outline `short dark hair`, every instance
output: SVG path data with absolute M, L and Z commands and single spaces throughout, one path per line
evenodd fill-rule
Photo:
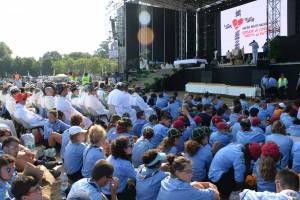
M 15 158 L 10 155 L 6 154 L 2 154 L 4 155 L 0 156 L 0 168 L 4 166 L 6 166 L 10 164 L 10 163 L 14 163 L 15 162 Z
M 239 98 L 242 99 L 246 99 L 246 95 L 243 93 L 241 94 L 240 94 Z
M 16 199 L 17 200 L 21 200 L 22 196 L 27 195 L 30 190 L 33 187 L 37 185 L 38 185 L 38 180 L 31 176 L 21 175 L 14 180 L 11 186 L 11 191 L 14 196 Z
M 137 119 L 140 119 L 143 115 L 144 117 L 144 111 L 142 110 L 138 111 L 137 110 L 136 115 Z
M 113 172 L 114 172 L 114 168 L 113 167 L 108 161 L 104 160 L 101 160 L 97 161 L 92 171 L 91 178 L 92 176 L 92 179 L 96 181 L 100 179 L 101 178 L 106 176 L 107 177 L 112 176 Z
M 122 159 L 129 160 L 129 157 L 124 150 L 126 148 L 127 148 L 129 144 L 130 146 L 130 142 L 128 137 L 120 137 L 112 141 L 110 147 L 111 145 L 111 152 L 112 156 L 117 159 L 118 158 Z
M 154 133 L 154 132 L 153 128 L 149 127 L 145 127 L 142 131 L 143 137 L 147 139 L 151 139 L 153 137 Z
M 2 144 L 2 148 L 6 147 L 4 146 L 8 146 L 12 143 L 15 142 L 19 144 L 20 144 L 20 143 L 19 139 L 13 136 L 11 136 L 7 137 L 7 138 L 3 140 Z
M 277 174 L 275 179 L 277 180 L 282 188 L 283 190 L 288 189 L 293 190 L 298 192 L 299 190 L 299 178 L 297 174 L 291 170 L 287 169 L 280 170 Z
M 259 109 L 257 108 L 251 108 L 250 111 L 250 116 L 253 117 L 257 117 L 258 113 L 259 113 Z
M 170 173 L 175 176 L 175 172 L 178 171 L 184 170 L 184 169 L 187 164 L 191 164 L 191 160 L 188 159 L 183 157 L 184 156 L 180 156 L 176 158 L 171 162 L 170 171 Z
M 239 105 L 235 105 L 233 109 L 233 112 L 236 113 L 240 113 L 242 110 L 242 106 L 238 104 Z
M 149 122 L 153 122 L 158 121 L 158 119 L 157 115 L 153 114 L 154 115 L 150 115 L 149 120 Z
M 79 114 L 74 114 L 71 116 L 70 125 L 73 126 L 79 126 L 83 121 L 83 119 L 81 115 Z
M 242 119 L 240 123 L 241 127 L 243 131 L 249 131 L 251 127 L 251 123 L 249 119 Z

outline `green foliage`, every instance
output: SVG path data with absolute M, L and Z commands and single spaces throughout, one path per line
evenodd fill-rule
M 41 74 L 46 75 L 53 75 L 54 70 L 56 74 L 63 73 L 65 74 L 69 71 L 73 71 L 75 74 L 80 75 L 84 72 L 90 72 L 96 74 L 101 74 L 101 75 L 105 73 L 110 74 L 116 72 L 118 69 L 118 64 L 117 60 L 113 60 L 103 57 L 99 55 L 91 55 L 87 53 L 77 52 L 73 52 L 69 54 L 63 55 L 56 51 L 50 51 L 45 53 L 38 61 L 33 58 L 23 58 L 19 57 L 11 58 L 12 52 L 8 46 L 4 43 L 0 41 L 0 76 L 11 75 L 18 71 L 22 75 L 27 75 L 29 71 L 29 73 L 34 76 L 37 76 Z
M 109 41 L 103 41 L 99 46 L 99 48 L 95 51 L 95 55 L 96 55 L 102 58 L 108 58 L 109 50 L 109 45 L 108 47 Z
M 276 37 L 270 41 L 270 48 L 269 55 L 270 59 L 272 59 L 279 60 L 281 57 L 281 50 L 280 39 L 277 37 Z

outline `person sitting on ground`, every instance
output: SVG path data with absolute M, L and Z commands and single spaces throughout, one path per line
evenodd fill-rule
M 210 167 L 208 174 L 208 178 L 210 179 L 212 183 L 216 184 L 220 192 L 221 198 L 228 199 L 232 191 L 239 190 L 243 186 L 245 179 L 247 173 L 250 168 L 251 161 L 255 161 L 259 158 L 261 151 L 260 146 L 256 143 L 251 143 L 244 146 L 236 143 L 232 143 L 222 148 L 217 152 L 212 161 Z
M 247 144 L 254 142 L 259 143 L 264 143 L 265 141 L 265 137 L 263 134 L 256 132 L 254 132 L 251 128 L 251 123 L 249 119 L 244 119 L 240 122 L 241 128 L 243 130 L 238 131 L 237 134 L 236 139 L 237 137 L 237 142 L 244 145 Z
M 142 127 L 142 132 L 144 128 L 149 127 L 153 128 L 158 122 L 158 118 L 157 115 L 151 115 L 149 118 L 147 123 Z
M 171 114 L 169 115 L 171 115 L 174 120 L 178 115 L 179 114 L 178 111 L 180 107 L 180 104 L 177 102 L 175 97 L 173 96 L 169 98 L 168 106 L 162 109 L 162 110 L 167 112 Z
M 220 122 L 216 125 L 217 127 L 217 131 L 213 132 L 210 137 L 209 142 L 211 146 L 213 146 L 215 142 L 220 142 L 225 146 L 229 144 L 231 140 L 231 136 L 229 134 L 229 125 L 225 122 Z
M 300 141 L 295 141 L 297 142 L 294 142 L 291 152 L 292 168 L 292 170 L 299 174 L 300 172 Z
M 82 112 L 83 103 L 82 99 L 80 95 L 80 91 L 78 87 L 76 85 L 72 85 L 70 88 L 71 92 L 71 103 L 74 108 L 79 112 Z
M 4 154 L 0 156 L 0 199 L 9 199 L 13 197 L 12 193 L 11 192 L 11 183 L 13 178 L 15 174 L 15 159 L 14 157 L 7 154 Z
M 178 130 L 175 128 L 170 128 L 167 133 L 168 135 L 168 137 L 164 138 L 162 142 L 158 147 L 158 149 L 166 154 L 171 154 L 169 153 L 176 154 L 181 152 L 178 152 L 177 145 L 179 144 L 179 140 L 181 136 L 182 133 Z
M 206 181 L 207 179 L 207 173 L 209 169 L 210 164 L 213 158 L 211 147 L 208 143 L 209 137 L 209 135 L 205 132 L 204 128 L 197 128 L 195 129 L 194 129 L 190 140 L 185 143 L 185 147 L 186 157 L 190 160 L 192 161 L 192 170 L 193 172 L 192 181 Z
M 121 199 L 126 198 L 131 199 L 135 194 L 134 190 L 135 190 L 129 180 L 133 180 L 133 182 L 136 178 L 136 172 L 133 167 L 131 161 L 132 149 L 132 145 L 129 140 L 128 137 L 120 137 L 118 138 L 117 138 L 111 142 L 111 154 L 107 159 L 107 161 L 113 165 L 115 170 L 114 171 L 113 176 L 117 177 L 120 183 L 120 184 L 116 192 L 118 193 L 118 199 Z M 103 188 L 103 192 L 107 195 L 111 195 L 111 192 L 110 192 L 108 187 L 107 186 Z
M 217 115 L 216 115 L 212 117 L 210 128 L 212 131 L 213 132 L 217 131 L 217 124 L 221 122 L 223 122 L 222 117 L 221 117 Z
M 211 98 L 209 97 L 209 93 L 205 93 L 202 99 L 202 103 L 204 106 L 207 105 L 211 105 L 212 101 L 211 103 Z
M 272 133 L 272 126 L 274 122 L 279 120 L 280 118 L 277 116 L 272 116 L 269 120 L 268 118 L 266 125 L 267 125 L 265 131 L 265 135 L 271 135 Z
M 280 153 L 279 148 L 277 144 L 273 142 L 268 142 L 263 145 L 261 149 L 262 151 L 260 159 L 258 159 L 253 168 L 253 173 L 256 178 L 257 191 L 260 192 L 268 191 L 270 192 L 274 192 L 276 191 L 275 180 L 276 172 L 277 174 L 276 164 L 280 159 Z
M 198 115 L 201 117 L 202 121 L 202 125 L 205 126 L 209 127 L 211 122 L 212 116 L 212 112 L 213 108 L 211 104 L 202 104 L 204 105 L 203 107 L 203 111 Z
M 241 131 L 242 129 L 240 123 L 242 120 L 246 118 L 244 115 L 240 115 L 237 120 L 237 122 L 236 122 L 232 125 L 230 129 L 231 131 L 232 142 L 236 142 L 237 140 L 237 135 L 238 131 Z
M 15 97 L 16 103 L 15 110 L 13 114 L 16 119 L 21 120 L 33 127 L 42 127 L 45 125 L 46 121 L 47 120 L 43 118 L 39 115 L 31 111 L 25 107 L 26 101 L 30 94 L 24 93 L 17 93 Z
M 286 130 L 287 135 L 289 135 L 293 137 L 297 137 L 296 138 L 300 137 L 300 120 L 297 118 L 295 118 L 292 125 L 288 128 Z
M 278 169 L 282 169 L 288 166 L 288 165 L 290 158 L 290 154 L 293 144 L 293 143 L 292 139 L 287 136 L 286 137 L 286 132 L 284 124 L 280 121 L 275 121 L 272 126 L 272 134 L 267 136 L 266 137 L 266 142 L 268 141 L 272 141 L 274 142 L 279 146 L 282 157 L 278 166 L 277 165 Z
M 167 133 L 168 129 L 171 124 L 171 116 L 167 113 L 163 113 L 160 120 L 160 123 L 156 124 L 153 128 L 154 132 L 154 135 L 152 139 L 151 138 L 151 142 L 153 146 L 153 148 L 156 148 L 162 141 L 166 136 L 167 138 Z
M 161 181 L 161 187 L 157 196 L 157 200 L 163 200 L 167 199 L 178 200 L 187 199 L 200 200 L 204 199 L 209 200 L 219 200 L 219 194 L 217 189 L 214 185 L 210 184 L 206 184 L 206 187 L 202 188 L 197 188 L 196 184 L 201 185 L 198 183 L 194 183 L 195 187 L 193 186 L 192 179 L 192 162 L 185 158 L 180 156 L 176 158 L 171 162 L 170 169 L 171 176 L 167 177 Z
M 71 127 L 58 119 L 58 114 L 57 110 L 53 109 L 48 112 L 48 119 L 44 126 L 43 136 L 44 142 L 43 142 L 46 147 L 50 146 L 51 147 L 55 145 L 56 143 L 61 144 L 62 139 L 62 135 L 61 134 L 66 130 L 70 128 Z
M 122 117 L 117 123 L 116 130 L 107 138 L 109 142 L 110 142 L 120 137 L 128 137 L 133 143 L 133 136 L 131 130 L 132 132 L 132 124 L 131 120 L 127 117 Z
M 104 193 L 103 194 L 102 188 L 106 186 L 109 188 L 110 194 L 110 199 L 113 200 L 118 200 L 117 195 L 117 188 L 119 188 L 119 181 L 114 176 L 113 178 L 114 168 L 110 163 L 105 160 L 100 160 L 96 162 L 95 166 L 94 166 L 91 174 L 91 178 L 84 178 L 74 183 L 68 195 L 67 199 L 72 199 L 76 194 L 77 193 L 83 191 L 87 193 L 88 197 L 92 200 L 103 200 L 107 199 Z
M 12 193 L 15 198 L 15 200 L 48 200 L 50 199 L 47 195 L 43 194 L 42 189 L 37 179 L 31 176 L 21 175 L 20 174 L 13 182 L 11 188 Z
M 166 106 L 167 108 L 168 102 L 166 99 L 165 97 L 164 99 L 163 93 L 161 93 L 157 96 L 159 97 L 157 98 L 155 106 L 161 109 L 165 108 Z
M 299 190 L 299 179 L 298 175 L 294 172 L 288 169 L 283 169 L 283 170 L 277 173 L 275 178 L 276 190 L 277 193 L 273 192 L 267 192 L 269 191 L 263 192 L 257 192 L 250 190 L 246 189 L 241 193 L 240 194 L 240 198 L 244 200 L 263 199 L 281 200 L 285 200 L 300 199 Z
M 255 108 L 260 109 L 260 105 L 261 101 L 259 98 L 255 98 L 254 100 L 254 104 L 253 105 L 249 107 L 249 111 L 250 110 L 253 108 Z
M 139 168 L 136 179 L 136 200 L 145 200 L 156 199 L 161 186 L 161 181 L 170 174 L 164 172 L 160 169 L 161 165 L 161 161 L 162 162 L 166 160 L 166 155 L 163 153 L 158 152 L 158 150 L 152 149 L 153 150 L 146 151 L 142 157 L 143 163 L 144 165 Z
M 69 179 L 73 182 L 75 182 L 82 178 L 81 169 L 82 169 L 83 161 L 83 153 L 86 148 L 86 144 L 84 144 L 85 140 L 85 134 L 87 131 L 78 126 L 72 126 L 69 130 L 70 137 L 70 141 L 67 145 L 64 152 L 64 170 L 66 173 Z
M 140 110 L 142 111 L 137 111 L 136 115 L 137 119 L 134 123 L 132 130 L 134 135 L 138 137 L 142 136 L 141 135 L 143 126 L 147 123 L 146 117 L 144 111 Z
M 282 102 L 278 104 L 275 106 L 275 108 L 274 112 L 272 116 L 276 116 L 280 117 L 282 113 L 286 107 L 286 105 Z
M 239 97 L 241 105 L 243 110 L 249 110 L 249 104 L 247 100 L 246 99 L 246 95 L 243 93 L 242 95 L 241 93 Z
M 251 119 L 251 130 L 252 130 L 257 133 L 264 134 L 264 131 L 260 128 L 261 122 L 259 118 L 257 117 L 255 117 Z
M 132 161 L 135 168 L 138 168 L 142 163 L 142 157 L 145 152 L 153 148 L 153 146 L 150 141 L 154 134 L 154 132 L 152 128 L 150 127 L 145 127 L 147 128 L 143 129 L 143 134 L 137 141 L 134 145 L 133 148 L 132 157 Z
M 297 111 L 296 110 L 291 107 L 293 106 L 288 106 L 280 116 L 280 121 L 282 121 L 286 128 L 287 130 L 292 124 L 293 126 L 293 122 L 297 115 Z
M 95 164 L 98 160 L 104 160 L 106 159 L 105 155 L 108 150 L 109 152 L 109 145 L 106 139 L 106 131 L 99 125 L 94 125 L 89 128 L 87 134 L 89 138 L 90 144 L 84 151 L 83 154 L 83 164 L 81 172 L 83 177 L 88 178 L 92 177 L 91 176 L 92 170 Z

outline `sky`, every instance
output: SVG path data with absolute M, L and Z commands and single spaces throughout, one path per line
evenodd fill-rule
M 106 39 L 105 22 L 105 7 L 108 0 L 0 0 L 0 42 L 5 42 L 13 52 L 13 57 L 17 56 L 24 57 L 33 57 L 38 58 L 48 51 L 57 51 L 62 54 L 66 54 L 72 52 L 86 52 L 93 53 L 102 41 Z

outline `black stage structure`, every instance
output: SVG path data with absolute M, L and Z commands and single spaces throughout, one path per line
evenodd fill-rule
M 206 58 L 210 64 L 214 55 L 213 53 L 216 48 L 219 53 L 221 48 L 220 19 L 220 12 L 224 10 L 248 3 L 254 0 L 142 0 L 140 1 L 124 1 L 124 5 L 119 8 L 124 17 L 114 21 L 122 32 L 119 37 L 115 37 L 119 45 L 119 54 L 120 72 L 125 73 L 138 68 L 141 57 L 152 63 L 173 63 L 175 59 Z M 282 53 L 282 57 L 278 60 L 279 64 L 269 64 L 265 62 L 259 62 L 257 66 L 249 65 L 207 65 L 205 69 L 199 68 L 187 68 L 169 79 L 164 85 L 165 89 L 182 90 L 186 82 L 200 82 L 223 83 L 231 85 L 252 86 L 259 83 L 262 76 L 269 72 L 277 78 L 280 73 L 285 73 L 289 80 L 289 90 L 290 97 L 294 97 L 294 90 L 300 69 L 300 54 L 299 50 L 300 40 L 300 1 L 296 0 L 288 0 L 288 37 L 281 37 L 280 40 L 283 49 Z M 144 36 L 147 40 L 154 40 L 148 44 L 141 44 L 138 38 L 138 31 L 144 27 L 149 27 L 153 32 L 154 37 Z M 150 23 L 146 25 L 141 25 L 139 21 L 139 14 L 143 11 L 147 11 L 150 15 Z M 279 0 L 265 0 L 270 4 L 276 5 Z M 271 20 L 273 13 L 269 6 L 268 20 Z M 268 35 L 270 38 L 274 32 Z

